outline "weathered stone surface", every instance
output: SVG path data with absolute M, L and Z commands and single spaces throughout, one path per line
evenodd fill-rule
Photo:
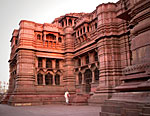
M 116 3 L 99 4 L 92 13 L 71 13 L 57 18 L 50 24 L 48 23 L 40 24 L 30 21 L 22 20 L 19 25 L 20 25 L 19 29 L 14 30 L 11 41 L 11 51 L 9 63 L 10 65 L 10 71 L 9 89 L 5 98 L 3 98 L 3 103 L 8 103 L 12 105 L 32 105 L 56 103 L 64 103 L 64 92 L 68 90 L 71 94 L 70 103 L 77 104 L 102 105 L 102 110 L 99 115 L 106 116 L 115 116 L 146 115 L 148 114 L 150 94 L 149 95 L 150 87 L 150 57 L 149 53 L 150 49 L 149 38 L 150 33 L 149 22 L 150 14 L 149 10 L 150 6 L 150 0 L 120 0 Z

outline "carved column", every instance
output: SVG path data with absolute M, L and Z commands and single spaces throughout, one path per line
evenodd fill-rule
M 85 80 L 84 73 L 80 73 L 82 74 L 82 84 L 85 84 Z
M 75 93 L 75 82 L 74 67 L 73 56 L 74 52 L 73 54 L 74 44 L 73 45 L 74 41 L 72 34 L 73 32 L 73 28 L 71 26 L 67 26 L 69 27 L 66 27 L 64 31 L 65 33 L 65 50 L 64 57 L 65 55 L 64 64 L 65 62 L 64 69 L 64 76 L 65 88 L 69 90 L 70 92 Z
M 92 83 L 95 83 L 95 74 L 93 69 L 92 72 Z
M 56 59 L 52 60 L 52 68 L 55 69 L 56 67 L 55 68 L 56 64 Z
M 57 85 L 55 83 L 55 74 L 53 74 L 53 85 Z
M 46 58 L 42 58 L 42 68 L 46 68 Z
M 45 74 L 43 74 L 43 85 L 47 85 L 45 83 Z
M 79 85 L 79 80 L 78 73 L 74 73 L 76 74 L 76 85 Z

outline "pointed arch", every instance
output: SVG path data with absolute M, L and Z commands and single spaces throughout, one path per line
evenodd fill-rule
M 55 76 L 55 83 L 56 85 L 60 85 L 60 76 L 61 75 L 57 74 Z
M 80 71 L 78 75 L 79 84 L 82 84 L 82 73 Z
M 37 75 L 37 79 L 38 85 L 42 85 L 43 83 L 43 74 L 39 73 Z
M 92 76 L 92 71 L 89 69 L 87 69 L 84 74 L 85 82 L 85 86 L 86 86 L 85 90 L 87 93 L 91 92 L 91 88 Z
M 45 84 L 48 85 L 52 85 L 53 83 L 53 75 L 49 73 L 45 75 Z

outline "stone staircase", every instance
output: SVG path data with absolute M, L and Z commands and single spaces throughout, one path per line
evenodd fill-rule
M 90 96 L 89 94 L 76 94 L 70 101 L 72 105 L 88 105 L 88 100 Z
M 150 104 L 145 103 L 135 102 L 122 101 L 112 100 L 107 100 L 101 107 L 101 111 L 99 115 L 100 116 L 150 116 Z

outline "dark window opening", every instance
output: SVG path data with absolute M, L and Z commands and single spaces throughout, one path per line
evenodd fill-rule
M 76 37 L 76 31 L 74 34 L 74 37 Z
M 56 68 L 59 68 L 59 61 L 60 60 L 56 59 Z
M 64 22 L 62 22 L 62 27 L 64 27 Z
M 98 55 L 96 51 L 94 58 L 95 56 L 95 61 L 98 61 Z
M 16 38 L 15 43 L 16 46 L 18 44 L 18 40 Z
M 99 70 L 96 68 L 94 72 L 95 80 L 95 81 L 99 81 Z
M 38 85 L 42 85 L 43 83 L 43 76 L 40 72 L 37 76 L 37 79 Z
M 85 27 L 83 27 L 83 30 L 85 34 Z
M 55 83 L 56 85 L 60 85 L 60 75 L 56 74 L 55 77 Z
M 50 59 L 46 59 L 46 68 L 52 68 L 52 61 Z
M 69 19 L 69 26 L 72 26 L 72 21 L 73 20 Z
M 52 85 L 53 83 L 53 74 L 52 76 L 49 72 L 46 76 L 45 74 L 45 84 L 48 85 Z
M 82 74 L 81 71 L 78 75 L 79 84 L 82 84 Z
M 89 62 L 89 56 L 87 54 L 86 59 L 86 64 L 90 63 Z
M 79 30 L 78 32 L 78 37 L 79 35 Z
M 58 42 L 62 43 L 60 42 L 62 42 L 62 38 L 60 36 L 58 39 Z
M 67 20 L 65 18 L 66 25 L 67 27 Z
M 39 33 L 37 36 L 38 41 L 39 40 L 41 40 L 41 35 Z
M 81 59 L 79 57 L 78 62 L 78 66 L 81 66 Z
M 95 29 L 97 29 L 97 23 L 95 23 Z
M 56 40 L 56 36 L 52 34 L 47 34 L 46 37 L 47 40 L 51 41 L 52 40 Z
M 84 74 L 85 80 L 85 90 L 87 93 L 91 92 L 91 87 L 92 77 L 92 73 L 90 69 L 87 69 Z
M 42 67 L 42 58 L 38 58 L 38 67 Z
M 82 34 L 82 29 L 80 29 L 80 33 Z

